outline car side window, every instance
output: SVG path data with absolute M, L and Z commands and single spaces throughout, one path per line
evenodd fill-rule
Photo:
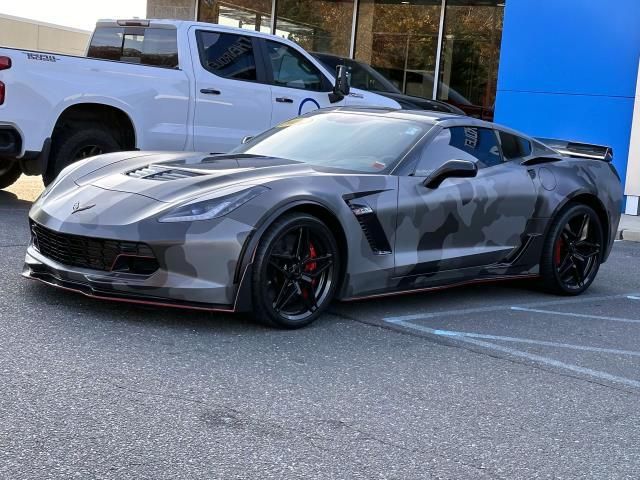
M 529 156 L 533 150 L 530 141 L 524 138 L 498 130 L 503 155 L 506 160 L 511 160 Z
M 272 41 L 265 41 L 269 60 L 272 67 L 274 85 L 292 88 L 314 91 L 322 91 L 323 81 L 323 75 L 312 63 L 296 50 L 286 45 Z
M 225 78 L 237 80 L 257 81 L 257 72 L 255 55 L 252 38 L 248 36 L 208 31 L 198 31 L 196 35 L 201 63 L 204 68 L 215 75 Z
M 496 134 L 491 129 L 474 127 L 452 127 L 445 128 L 425 146 L 418 162 L 415 174 L 417 176 L 426 176 L 449 160 L 468 160 L 478 164 L 478 168 L 485 168 L 494 166 L 503 163 Z

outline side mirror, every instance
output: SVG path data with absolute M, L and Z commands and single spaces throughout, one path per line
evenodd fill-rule
M 448 178 L 468 178 L 475 177 L 478 171 L 477 164 L 471 161 L 465 160 L 449 160 L 426 177 L 423 183 L 425 187 L 432 189 L 439 187 L 444 180 Z
M 349 95 L 350 89 L 350 80 L 347 67 L 344 65 L 338 65 L 336 68 L 336 77 L 334 85 L 332 94 L 330 96 L 330 101 L 334 103 L 341 100 L 346 96 Z
M 242 138 L 241 144 L 245 144 L 252 140 L 255 137 L 251 136 L 246 136 Z

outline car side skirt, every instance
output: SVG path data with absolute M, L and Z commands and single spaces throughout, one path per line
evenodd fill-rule
M 515 280 L 536 279 L 541 277 L 537 274 L 521 274 L 517 275 L 500 276 L 489 278 L 482 278 L 460 281 L 443 285 L 399 290 L 379 293 L 368 295 L 343 298 L 340 301 L 347 302 L 354 302 L 363 300 L 393 296 L 413 294 L 424 292 L 435 291 L 449 289 L 472 284 L 496 283 L 502 281 Z

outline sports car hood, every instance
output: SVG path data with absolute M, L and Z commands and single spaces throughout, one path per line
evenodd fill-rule
M 84 171 L 75 172 L 74 182 L 80 187 L 91 186 L 113 191 L 138 194 L 162 202 L 174 202 L 197 196 L 204 193 L 222 188 L 240 184 L 254 185 L 264 183 L 276 178 L 314 174 L 315 170 L 308 165 L 284 159 L 239 155 L 219 155 L 159 153 L 111 163 L 88 172 Z

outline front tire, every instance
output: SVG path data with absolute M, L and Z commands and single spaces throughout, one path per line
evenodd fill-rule
M 93 125 L 77 130 L 63 130 L 55 140 L 46 171 L 43 175 L 43 181 L 45 186 L 50 184 L 65 167 L 79 160 L 97 155 L 114 152 L 122 150 L 122 147 L 109 130 L 98 125 Z
M 0 190 L 10 186 L 16 182 L 22 174 L 22 172 L 19 163 L 15 161 L 4 160 L 0 159 Z
M 554 220 L 545 241 L 540 267 L 540 271 L 544 287 L 550 292 L 562 295 L 578 295 L 584 292 L 594 280 L 601 264 L 603 247 L 603 229 L 598 216 L 593 209 L 585 205 L 576 204 L 569 207 Z
M 290 329 L 300 328 L 310 324 L 322 314 L 333 299 L 338 281 L 340 261 L 339 252 L 334 236 L 325 224 L 315 217 L 300 213 L 292 213 L 279 218 L 265 233 L 259 245 L 254 262 L 252 288 L 254 317 L 257 321 L 274 327 Z

